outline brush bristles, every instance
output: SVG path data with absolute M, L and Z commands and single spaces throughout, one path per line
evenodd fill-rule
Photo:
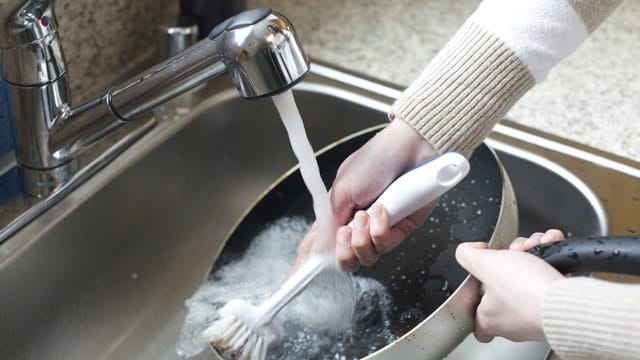
M 236 316 L 224 316 L 217 320 L 204 331 L 203 335 L 213 347 L 220 351 L 230 354 L 238 359 L 245 360 L 262 360 L 266 358 L 267 347 L 263 338 L 258 331 L 248 326 Z

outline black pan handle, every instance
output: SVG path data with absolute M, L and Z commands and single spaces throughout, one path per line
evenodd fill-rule
M 548 244 L 541 245 L 530 249 L 529 253 L 536 255 L 555 267 L 560 272 L 565 274 L 583 272 L 604 272 L 634 275 L 640 275 L 640 236 L 602 236 L 600 237 L 572 238 Z

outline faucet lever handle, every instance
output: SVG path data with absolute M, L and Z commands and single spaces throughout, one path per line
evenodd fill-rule
M 66 71 L 65 61 L 57 34 L 58 27 L 50 0 L 31 0 L 22 2 L 16 1 L 6 4 L 0 4 L 0 18 L 6 27 L 5 31 L 0 31 L 0 61 L 1 71 L 5 80 L 17 85 L 28 86 L 36 86 L 45 85 L 55 81 L 62 77 Z

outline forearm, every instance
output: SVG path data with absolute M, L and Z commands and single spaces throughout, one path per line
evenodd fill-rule
M 554 282 L 547 291 L 544 298 L 542 311 L 544 332 L 552 348 L 563 360 L 604 358 L 619 359 L 640 359 L 640 285 L 619 284 L 607 282 L 591 278 L 579 278 L 575 277 Z
M 468 156 L 483 141 L 492 128 L 525 93 L 537 83 L 542 81 L 550 69 L 579 46 L 621 1 L 571 0 L 521 1 L 485 0 L 418 78 L 393 105 L 390 116 L 404 119 L 440 152 L 456 150 Z

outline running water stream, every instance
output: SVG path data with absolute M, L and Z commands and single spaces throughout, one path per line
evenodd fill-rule
M 319 229 L 319 233 L 316 250 L 324 252 L 333 250 L 334 238 L 337 228 L 331 207 L 327 189 L 321 177 L 317 161 L 313 150 L 308 139 L 301 116 L 297 107 L 291 89 L 280 94 L 272 96 L 272 98 L 288 134 L 291 146 L 298 160 L 302 177 L 313 199 L 313 207 Z

